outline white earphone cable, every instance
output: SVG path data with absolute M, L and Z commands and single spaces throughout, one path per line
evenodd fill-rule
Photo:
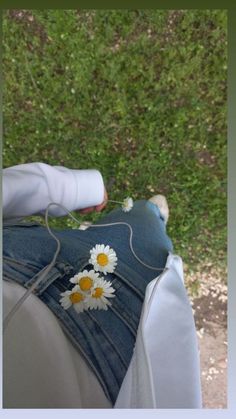
M 75 218 L 67 208 L 60 204 L 52 202 L 47 206 L 45 213 L 45 222 L 48 232 L 54 239 L 57 243 L 57 248 L 55 252 L 52 260 L 49 265 L 48 265 L 41 270 L 39 274 L 36 274 L 38 277 L 32 285 L 23 295 L 14 306 L 4 319 L 3 324 L 3 331 L 4 333 L 10 321 L 20 307 L 26 299 L 46 276 L 51 269 L 52 269 L 56 262 L 56 260 L 61 248 L 61 245 L 59 240 L 50 229 L 48 219 L 49 208 L 54 205 L 61 207 L 76 223 L 81 224 L 81 222 Z M 129 246 L 134 257 L 143 265 L 148 268 L 152 270 L 159 271 L 163 271 L 163 269 L 161 268 L 154 267 L 144 262 L 138 257 L 134 251 L 132 243 L 133 231 L 132 227 L 128 223 L 124 222 L 113 222 L 115 223 L 110 223 L 95 225 L 90 225 L 89 228 L 95 228 L 106 227 L 116 225 L 125 225 L 129 228 L 130 232 Z

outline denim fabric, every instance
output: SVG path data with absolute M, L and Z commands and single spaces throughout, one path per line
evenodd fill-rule
M 101 384 L 107 397 L 114 404 L 132 356 L 146 287 L 149 282 L 161 273 L 161 271 L 153 271 L 139 263 L 130 250 L 129 243 L 130 232 L 126 225 L 117 225 L 108 227 L 92 228 L 85 230 L 53 230 L 54 234 L 60 239 L 61 249 L 55 266 L 38 286 L 34 292 L 52 311 L 57 317 L 64 331 L 83 355 L 95 373 Z M 14 225 L 5 225 L 3 235 L 3 272 L 5 280 L 17 282 L 26 288 L 30 287 L 42 270 L 52 259 L 56 249 L 56 242 L 48 233 L 45 227 L 35 224 L 22 222 Z M 108 311 L 92 310 L 77 314 L 72 307 L 64 311 L 59 302 L 61 293 L 73 287 L 69 280 L 74 274 L 86 268 L 93 269 L 88 263 L 90 256 L 89 250 L 97 244 L 103 244 L 111 246 L 117 252 L 118 262 L 115 273 L 106 275 L 105 279 L 110 280 L 116 292 Z M 133 248 L 138 257 L 147 264 L 164 269 L 169 251 L 172 251 L 172 243 L 166 233 L 166 229 L 158 207 L 149 201 L 142 200 L 135 202 L 133 209 L 125 214 L 120 208 L 114 210 L 100 220 L 97 224 L 115 222 L 119 221 L 129 223 L 133 229 Z

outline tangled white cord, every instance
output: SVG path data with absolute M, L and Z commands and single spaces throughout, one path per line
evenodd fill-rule
M 61 207 L 76 223 L 81 224 L 80 221 L 75 218 L 67 208 L 60 204 L 52 202 L 47 207 L 45 213 L 45 223 L 49 234 L 54 238 L 57 243 L 57 248 L 55 252 L 52 260 L 49 265 L 46 266 L 41 270 L 39 275 L 37 274 L 34 276 L 38 277 L 29 289 L 25 292 L 5 318 L 3 322 L 3 332 L 5 332 L 7 326 L 12 318 L 23 303 L 26 299 L 33 291 L 46 276 L 51 269 L 52 269 L 56 262 L 56 260 L 61 248 L 61 245 L 59 240 L 50 229 L 48 219 L 49 208 L 54 205 Z M 144 262 L 138 257 L 134 251 L 132 243 L 133 231 L 131 225 L 125 222 L 114 222 L 110 223 L 95 225 L 90 225 L 89 228 L 97 228 L 110 226 L 117 225 L 125 225 L 129 228 L 130 232 L 129 246 L 134 257 L 144 266 L 152 270 L 159 271 L 163 271 L 163 269 L 161 268 L 154 267 Z

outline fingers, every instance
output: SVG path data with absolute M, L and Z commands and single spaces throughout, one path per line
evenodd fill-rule
M 97 207 L 87 207 L 89 208 L 85 208 L 81 210 L 79 210 L 79 213 L 83 215 L 90 213 L 96 210 L 94 209 Z
M 99 205 L 95 207 L 95 210 L 98 212 L 102 211 L 103 207 L 104 209 L 107 203 L 108 199 L 107 191 L 105 189 L 104 194 L 104 201 Z
M 79 211 L 80 214 L 85 215 L 90 213 L 94 211 L 98 212 L 102 211 L 105 207 L 107 203 L 108 199 L 108 195 L 106 190 L 105 188 L 104 195 L 104 201 L 100 204 L 96 206 L 92 207 L 85 208 Z

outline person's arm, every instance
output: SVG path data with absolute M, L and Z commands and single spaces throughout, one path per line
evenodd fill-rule
M 105 190 L 102 176 L 98 170 L 91 169 L 89 170 L 80 170 L 70 169 L 59 166 L 53 166 L 43 163 L 28 163 L 3 169 L 3 219 L 22 217 L 35 214 L 44 214 L 46 208 L 50 202 L 55 202 L 63 205 L 70 211 L 91 208 L 99 209 L 103 206 Z M 54 216 L 61 216 L 67 214 L 59 207 L 51 206 L 49 213 Z

